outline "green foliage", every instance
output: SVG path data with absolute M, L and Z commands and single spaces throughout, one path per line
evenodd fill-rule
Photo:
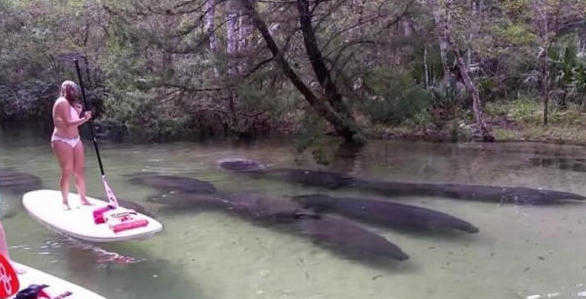
M 495 37 L 501 39 L 510 43 L 510 45 L 519 46 L 523 46 L 530 45 L 535 42 L 536 38 L 535 34 L 531 32 L 529 28 L 528 29 L 529 24 L 520 24 L 508 23 L 503 26 L 494 26 L 493 30 Z
M 0 121 L 40 120 L 46 119 L 50 116 L 52 104 L 58 93 L 58 86 L 37 80 L 29 80 L 15 86 L 0 85 Z
M 327 133 L 333 129 L 310 108 L 276 63 L 268 60 L 272 55 L 256 30 L 248 37 L 249 49 L 235 53 L 227 53 L 226 4 L 216 10 L 216 52 L 210 50 L 208 37 L 203 27 L 202 1 L 109 0 L 99 1 L 26 1 L 0 0 L 0 122 L 21 119 L 48 120 L 59 82 L 76 78 L 70 58 L 84 56 L 90 64 L 82 69 L 89 97 L 99 109 L 103 100 L 103 121 L 126 127 L 132 139 L 163 140 L 218 135 L 252 136 L 269 132 L 300 133 L 298 148 L 311 150 L 318 161 L 326 163 L 331 155 Z M 377 1 L 321 1 L 315 8 L 315 33 L 326 64 L 345 101 L 363 125 L 378 127 L 413 125 L 426 128 L 435 125 L 457 139 L 463 139 L 467 133 L 466 123 L 471 123 L 470 100 L 460 80 L 452 78 L 445 82 L 444 68 L 455 70 L 453 52 L 446 50 L 446 62 L 442 60 L 437 25 L 429 6 L 417 1 L 398 1 L 384 3 Z M 466 1 L 452 1 L 449 18 L 453 37 L 470 66 L 470 74 L 491 114 L 503 116 L 527 124 L 538 124 L 541 113 L 540 103 L 541 64 L 538 56 L 544 37 L 548 37 L 553 123 L 578 124 L 585 106 L 586 82 L 586 59 L 583 52 L 584 35 L 570 30 L 542 34 L 535 10 L 535 2 L 527 0 L 503 0 L 499 1 L 483 1 L 481 6 L 472 6 Z M 286 1 L 257 4 L 258 11 L 271 27 L 271 33 L 293 70 L 318 98 L 324 95 L 301 39 L 295 4 Z M 578 0 L 556 1 L 545 1 L 541 5 L 560 5 L 562 14 L 551 14 L 551 24 L 572 24 L 583 10 Z
M 431 95 L 422 87 L 414 82 L 410 74 L 397 72 L 389 69 L 380 68 L 368 74 L 365 78 L 365 85 L 369 86 L 372 92 L 370 97 L 364 99 L 360 106 L 374 123 L 395 124 L 399 124 L 404 121 L 413 117 L 430 106 L 431 102 Z
M 486 110 L 489 115 L 505 117 L 518 123 L 534 126 L 540 126 L 542 122 L 543 112 L 542 103 L 539 102 L 539 97 L 535 95 L 524 95 L 512 101 L 504 101 L 489 103 L 487 105 Z M 552 104 L 550 107 L 550 122 L 555 125 L 576 126 L 580 126 L 584 125 L 583 106 L 578 104 L 569 104 L 567 108 L 563 109 Z
M 562 108 L 566 106 L 568 102 L 580 104 L 584 104 L 584 93 L 586 85 L 586 59 L 579 57 L 575 38 L 571 38 L 558 42 L 552 46 L 549 52 L 549 60 L 551 65 L 552 81 L 554 92 L 557 102 Z

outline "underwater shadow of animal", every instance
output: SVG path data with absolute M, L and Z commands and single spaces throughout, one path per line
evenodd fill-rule
M 218 191 L 216 189 L 211 183 L 199 180 L 193 178 L 170 175 L 161 175 L 149 173 L 145 174 L 140 173 L 134 175 L 129 180 L 131 183 L 145 185 L 161 190 L 171 192 L 169 191 L 208 194 L 212 194 Z
M 356 178 L 343 174 L 333 172 L 283 168 L 279 169 L 261 169 L 252 167 L 244 171 L 238 171 L 234 173 L 245 174 L 255 178 L 275 179 L 304 185 L 321 187 L 329 189 L 352 188 L 357 190 L 390 196 L 434 196 L 458 199 L 505 203 L 521 204 L 542 205 L 569 203 L 573 200 L 586 201 L 586 196 L 573 193 L 520 187 L 493 186 L 458 184 L 441 184 L 419 183 L 367 180 Z M 248 162 L 242 166 L 256 164 Z M 220 167 L 230 170 L 221 163 Z
M 458 230 L 470 233 L 476 233 L 479 231 L 477 227 L 466 221 L 445 213 L 425 208 L 398 203 L 386 200 L 363 198 L 335 197 L 321 194 L 311 194 L 309 195 L 295 196 L 291 199 L 298 202 L 305 208 L 311 209 L 318 213 L 334 213 L 373 224 L 399 229 L 406 231 L 410 230 L 417 231 L 432 231 L 436 232 L 441 231 Z
M 148 208 L 143 205 L 133 201 L 116 198 L 120 206 L 129 209 L 133 210 L 139 213 L 143 214 L 152 218 L 156 218 L 155 213 L 152 209 Z M 108 201 L 104 199 L 103 199 L 101 200 Z
M 10 169 L 5 169 L 0 169 L 0 188 L 16 194 L 22 194 L 33 190 L 37 190 L 42 188 L 42 182 L 40 178 L 34 175 L 22 172 L 14 171 Z
M 268 228 L 283 231 L 308 238 L 313 242 L 327 248 L 331 251 L 350 259 L 371 260 L 378 258 L 399 260 L 400 261 L 408 259 L 408 255 L 403 252 L 400 248 L 377 234 L 372 232 L 349 220 L 327 215 L 319 215 L 303 209 L 296 203 L 286 200 L 279 200 L 265 196 L 245 194 L 199 194 L 177 193 L 164 198 L 164 202 L 159 202 L 171 205 L 177 200 L 180 209 L 185 209 L 189 206 L 196 207 L 204 207 L 219 210 L 231 215 L 248 220 L 257 225 Z

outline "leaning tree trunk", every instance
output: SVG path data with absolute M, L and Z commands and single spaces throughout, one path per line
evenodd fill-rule
M 274 40 L 266 24 L 258 14 L 253 4 L 247 0 L 241 0 L 244 9 L 251 18 L 254 25 L 265 41 L 268 49 L 271 51 L 274 61 L 279 65 L 283 72 L 304 97 L 317 113 L 331 124 L 338 135 L 344 138 L 346 142 L 354 144 L 365 144 L 366 140 L 359 130 L 354 120 L 343 115 L 336 109 L 324 101 L 318 98 L 293 70 Z
M 364 137 L 358 128 L 347 106 L 344 102 L 332 77 L 330 71 L 327 67 L 317 41 L 312 23 L 313 14 L 309 7 L 309 0 L 297 0 L 297 7 L 300 15 L 299 18 L 306 51 L 314 72 L 320 85 L 325 92 L 327 100 L 341 117 L 345 127 L 349 130 L 352 136 L 349 140 L 360 140 L 360 143 L 363 143 Z
M 491 135 L 490 130 L 486 122 L 483 110 L 483 106 L 478 89 L 469 74 L 469 71 L 459 47 L 456 43 L 453 38 L 451 27 L 449 22 L 445 22 L 443 30 L 444 39 L 448 42 L 448 44 L 455 55 L 459 73 L 463 81 L 467 91 L 472 96 L 473 102 L 473 110 L 475 118 L 475 121 L 479 131 L 478 133 L 483 141 L 491 142 L 496 139 Z M 447 14 L 449 18 L 451 0 L 446 0 L 447 10 Z

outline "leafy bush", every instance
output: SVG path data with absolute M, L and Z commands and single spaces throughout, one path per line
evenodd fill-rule
M 396 125 L 414 117 L 419 113 L 430 107 L 432 98 L 430 93 L 421 86 L 415 83 L 410 74 L 396 72 L 390 69 L 379 69 L 369 74 L 365 78 L 365 84 L 371 89 L 371 95 L 367 98 L 363 100 L 359 106 L 363 112 L 367 114 L 374 123 L 380 123 Z

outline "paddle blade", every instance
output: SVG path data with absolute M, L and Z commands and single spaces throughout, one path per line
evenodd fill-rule
M 105 175 L 102 175 L 102 179 L 104 186 L 106 194 L 106 196 L 110 204 L 114 206 L 114 208 L 117 208 L 119 206 L 118 203 L 117 199 L 112 190 L 107 183 Z
M 18 292 L 19 288 L 19 283 L 17 275 L 7 259 L 2 255 L 0 255 L 0 298 L 6 298 Z

